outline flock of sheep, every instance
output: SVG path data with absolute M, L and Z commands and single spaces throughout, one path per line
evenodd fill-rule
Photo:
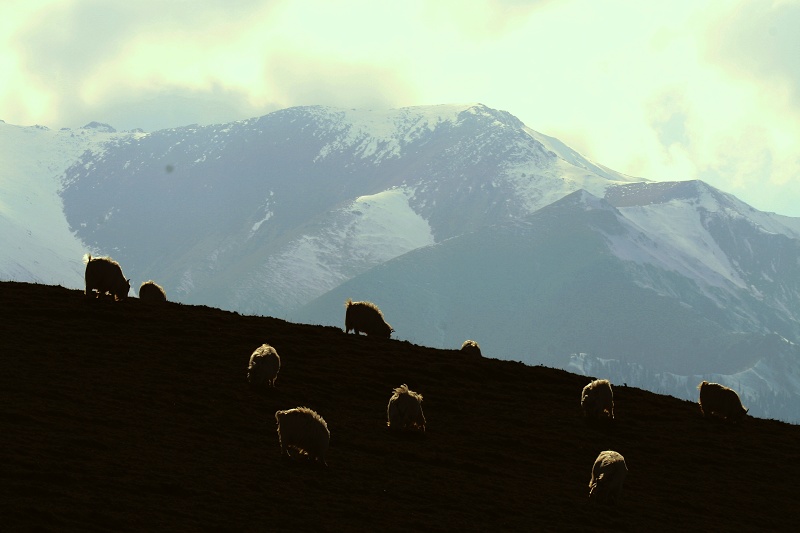
M 607 450 L 600 453 L 594 463 L 589 486 L 591 498 L 604 502 L 615 503 L 619 498 L 624 480 L 628 471 L 624 458 L 619 452 Z M 729 422 L 739 422 L 748 411 L 742 405 L 738 395 L 734 390 L 719 384 L 702 381 L 698 387 L 700 394 L 700 409 L 705 417 L 716 417 Z M 581 394 L 581 404 L 584 416 L 591 419 L 614 418 L 613 390 L 609 381 L 604 379 L 598 379 L 591 382 L 584 387 Z
M 321 463 L 327 466 L 326 457 L 330 440 L 330 432 L 324 418 L 311 409 L 301 406 L 292 409 L 280 410 L 275 413 L 278 436 L 282 454 L 293 457 L 293 453 L 317 463 Z M 405 383 L 394 389 L 387 406 L 387 426 L 392 430 L 425 432 L 426 422 L 421 404 L 423 399 L 422 395 L 408 388 Z M 385 321 L 381 312 L 375 305 L 369 302 L 354 302 L 348 299 L 346 303 L 346 331 L 364 332 L 368 334 L 389 337 L 393 330 Z M 281 365 L 280 357 L 275 348 L 267 344 L 262 344 L 251 354 L 247 369 L 247 381 L 253 387 L 274 387 Z
M 278 436 L 282 454 L 292 457 L 292 451 L 313 461 L 321 463 L 327 466 L 326 457 L 330 439 L 330 433 L 326 421 L 316 412 L 303 406 L 287 410 L 280 410 L 275 413 Z M 390 428 L 424 432 L 426 421 L 421 407 L 422 395 L 411 390 L 405 384 L 395 388 L 387 406 L 387 424 Z M 254 350 L 250 358 L 247 371 L 247 381 L 254 387 L 268 386 L 274 387 L 280 368 L 280 358 L 276 350 L 266 343 Z
M 122 300 L 126 298 L 130 290 L 130 279 L 126 279 L 119 264 L 115 261 L 107 257 L 92 258 L 88 253 L 83 259 L 86 265 L 85 274 L 85 294 L 88 298 L 97 290 L 97 297 L 109 294 L 117 300 Z M 166 294 L 163 288 L 150 279 L 141 285 L 139 291 L 139 298 L 144 301 L 152 302 L 167 301 Z
M 303 406 L 275 412 L 281 454 L 293 457 L 292 453 L 327 466 L 326 458 L 330 440 L 330 431 L 324 419 L 313 410 Z M 628 471 L 623 455 L 615 451 L 607 450 L 600 453 L 593 464 L 589 486 L 589 498 L 602 502 L 617 503 Z M 85 281 L 87 298 L 96 290 L 98 297 L 108 293 L 118 300 L 126 298 L 130 288 L 130 280 L 125 278 L 118 263 L 108 258 L 93 258 L 87 254 L 84 258 L 86 265 Z M 393 430 L 425 432 L 426 423 L 421 404 L 424 397 L 404 384 L 393 390 L 387 406 L 387 426 Z M 704 417 L 714 417 L 733 423 L 740 421 L 747 413 L 735 391 L 720 384 L 704 381 L 698 386 L 700 408 Z M 385 320 L 379 308 L 371 302 L 354 302 L 349 298 L 346 303 L 345 331 L 389 338 L 394 330 Z M 263 343 L 250 355 L 247 371 L 247 380 L 253 387 L 274 387 L 281 365 L 280 356 L 272 346 Z M 591 419 L 614 419 L 613 391 L 610 381 L 598 378 L 586 385 L 581 392 L 581 405 L 584 417 Z M 146 301 L 166 301 L 166 295 L 162 287 L 152 281 L 147 281 L 139 288 L 139 298 Z M 466 354 L 482 356 L 478 342 L 467 340 L 461 345 L 461 351 Z

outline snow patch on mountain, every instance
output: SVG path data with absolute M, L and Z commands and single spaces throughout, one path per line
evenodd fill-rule
M 568 146 L 558 139 L 541 133 L 525 126 L 524 131 L 565 163 L 576 170 L 576 175 L 595 175 L 603 178 L 611 182 L 619 182 L 623 183 L 638 182 L 650 182 L 650 180 L 642 178 L 626 175 L 594 162 L 588 158 Z M 598 196 L 603 196 L 588 188 L 586 189 Z
M 81 256 L 90 251 L 70 229 L 65 217 L 61 200 L 57 193 L 62 188 L 61 175 L 88 150 L 97 155 L 102 154 L 104 143 L 130 134 L 119 134 L 106 125 L 90 125 L 76 130 L 66 129 L 54 131 L 42 126 L 25 127 L 0 123 L 0 240 L 0 277 L 5 280 L 53 283 L 72 288 L 82 288 L 84 267 Z
M 521 127 L 525 134 L 555 159 L 546 163 L 540 159 L 527 157 L 509 166 L 505 173 L 505 180 L 513 188 L 515 196 L 521 201 L 527 213 L 531 213 L 562 198 L 575 191 L 583 189 L 595 197 L 603 198 L 609 187 L 634 182 L 648 182 L 646 180 L 625 175 L 597 164 L 567 146 L 557 139 L 540 133 L 527 127 Z M 527 154 L 531 153 L 530 147 L 520 140 L 519 153 Z
M 774 233 L 780 233 L 796 239 L 800 239 L 800 217 L 792 217 L 771 213 L 757 212 L 757 215 L 763 215 L 763 219 L 755 217 L 759 222 L 765 231 L 770 231 Z
M 270 220 L 274 216 L 274 212 L 272 211 L 271 206 L 273 199 L 274 195 L 274 191 L 269 191 L 268 197 L 266 198 L 264 203 L 259 210 L 263 212 L 263 217 L 252 225 L 248 238 L 252 237 L 264 223 Z
M 288 310 L 316 298 L 347 280 L 377 265 L 415 249 L 435 243 L 430 224 L 411 208 L 409 203 L 415 192 L 413 188 L 395 187 L 380 193 L 358 197 L 350 204 L 338 210 L 321 224 L 318 230 L 295 239 L 282 251 L 267 258 L 263 266 L 245 280 L 236 290 L 235 302 L 251 302 L 254 291 L 263 291 L 268 286 L 271 297 Z
M 321 136 L 335 135 L 335 140 L 324 144 L 315 161 L 323 159 L 334 153 L 351 151 L 360 158 L 372 158 L 377 162 L 387 158 L 399 157 L 404 146 L 433 131 L 444 122 L 455 122 L 461 112 L 470 109 L 472 105 L 441 105 L 439 106 L 425 106 L 386 110 L 340 110 L 324 107 L 316 108 L 317 113 L 323 115 L 322 123 L 331 121 L 329 129 L 317 133 Z
M 416 248 L 433 244 L 434 238 L 429 224 L 410 207 L 409 202 L 414 195 L 414 189 L 396 187 L 377 194 L 358 197 L 345 211 L 354 217 L 348 233 L 354 244 L 353 249 L 358 250 L 360 259 L 372 262 L 383 262 Z
M 648 264 L 676 272 L 688 278 L 700 281 L 711 287 L 726 287 L 731 284 L 740 289 L 747 289 L 747 284 L 739 275 L 717 243 L 702 223 L 701 214 L 695 207 L 679 200 L 674 200 L 666 203 L 642 206 L 635 206 L 618 208 L 630 224 L 629 234 L 605 235 L 613 252 L 621 259 L 641 264 Z

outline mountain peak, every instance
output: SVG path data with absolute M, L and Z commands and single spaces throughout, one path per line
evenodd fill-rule
M 512 114 L 506 111 L 491 108 L 481 103 L 476 103 L 468 106 L 459 116 L 459 118 L 468 114 L 492 118 L 496 121 L 508 126 L 521 129 L 525 127 L 524 123 Z
M 700 180 L 687 180 L 685 181 L 655 182 L 645 182 L 622 184 L 615 185 L 609 188 L 606 194 L 606 200 L 616 207 L 622 207 L 641 206 L 657 204 L 664 204 L 678 200 L 687 200 L 697 203 L 710 211 L 717 211 L 721 205 L 728 205 L 730 202 L 726 195 L 717 189 Z
M 84 129 L 91 129 L 104 132 L 111 133 L 116 133 L 117 130 L 108 124 L 95 121 L 93 121 L 81 127 Z
M 611 204 L 604 199 L 597 196 L 584 189 L 579 189 L 567 195 L 552 205 L 562 205 L 576 207 L 580 207 L 587 211 L 594 210 L 599 210 L 614 211 L 615 209 Z

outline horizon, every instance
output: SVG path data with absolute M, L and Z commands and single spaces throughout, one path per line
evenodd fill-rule
M 660 193 L 636 195 L 636 187 L 621 194 L 633 203 L 627 213 L 565 199 L 548 211 L 543 207 L 581 187 L 602 194 L 612 176 L 576 159 L 555 141 L 530 133 L 579 166 L 556 164 L 508 121 L 508 114 L 461 106 L 391 114 L 312 109 L 275 115 L 276 121 L 254 121 L 237 127 L 218 126 L 204 132 L 197 127 L 145 137 L 141 148 L 125 143 L 71 168 L 64 189 L 57 194 L 53 166 L 41 165 L 32 139 L 70 150 L 76 158 L 88 143 L 115 137 L 100 130 L 83 135 L 3 126 L 2 133 L 21 145 L 8 155 L 20 161 L 14 206 L 20 222 L 11 232 L 7 271 L 45 279 L 60 279 L 67 271 L 82 279 L 81 266 L 74 260 L 84 255 L 86 242 L 120 260 L 133 279 L 156 279 L 185 302 L 210 304 L 241 312 L 260 310 L 278 317 L 329 293 L 337 300 L 326 307 L 338 309 L 356 285 L 367 290 L 357 297 L 390 303 L 419 291 L 414 300 L 431 297 L 430 305 L 445 322 L 422 320 L 412 311 L 400 331 L 417 332 L 410 342 L 441 343 L 447 330 L 448 345 L 477 334 L 487 348 L 508 358 L 532 353 L 531 339 L 539 339 L 553 360 L 604 345 L 599 355 L 637 354 L 646 332 L 674 331 L 672 339 L 653 334 L 650 362 L 674 359 L 684 375 L 715 368 L 692 369 L 689 359 L 704 356 L 693 340 L 710 338 L 718 326 L 727 331 L 748 315 L 757 331 L 781 331 L 787 339 L 794 337 L 792 294 L 797 264 L 784 258 L 795 251 L 785 239 L 798 240 L 797 221 L 763 216 L 697 186 L 651 187 Z M 500 268 L 507 280 L 525 279 L 534 268 L 544 285 L 574 289 L 567 277 L 580 274 L 584 259 L 576 263 L 558 243 L 568 238 L 572 252 L 586 245 L 587 280 L 617 271 L 633 291 L 613 321 L 610 310 L 594 303 L 618 301 L 601 277 L 572 296 L 591 295 L 578 306 L 588 321 L 610 321 L 622 329 L 610 336 L 607 323 L 580 343 L 564 329 L 547 327 L 550 317 L 577 318 L 570 310 L 554 311 L 571 297 L 543 301 L 532 284 L 524 299 L 514 283 L 491 285 L 472 276 L 479 271 L 472 249 L 492 259 L 482 265 L 488 274 Z M 496 248 L 492 232 L 469 232 L 473 224 L 502 224 L 517 208 L 493 210 L 498 203 L 540 213 L 525 221 L 546 220 L 554 213 L 564 213 L 567 233 L 515 232 L 519 246 Z M 736 339 L 741 350 L 723 342 L 715 356 L 731 362 L 719 371 L 730 376 L 746 367 L 754 390 L 763 391 L 763 376 L 784 374 L 773 365 L 755 370 L 757 355 Z M 513 316 L 523 321 L 526 334 L 513 338 L 490 324 L 503 315 L 464 314 L 480 289 L 485 292 L 477 301 L 509 300 L 517 303 Z M 459 290 L 439 292 L 434 287 L 453 287 L 450 279 L 428 278 L 418 264 L 448 264 L 471 265 L 459 285 L 472 287 L 470 296 Z M 592 221 L 583 217 L 586 208 L 600 207 L 633 239 L 626 244 L 598 235 Z M 694 314 L 719 307 L 719 288 L 728 296 L 721 301 L 751 302 L 747 312 L 735 307 L 719 322 L 695 326 Z M 389 167 L 373 166 L 395 150 L 391 140 L 415 136 L 392 134 L 391 124 L 423 135 Z M 663 286 L 654 285 L 655 294 L 682 294 L 684 299 L 651 302 L 652 293 L 640 293 L 639 279 L 652 280 L 648 264 L 665 272 Z M 425 126 L 454 118 L 465 108 L 470 116 L 448 141 Z M 633 309 L 650 309 L 651 304 L 665 312 L 628 334 L 624 327 Z M 235 194 L 218 194 L 230 175 L 223 170 L 241 162 L 242 188 Z M 481 186 L 490 168 L 509 169 L 509 187 Z M 442 252 L 438 259 L 418 262 L 408 254 L 405 272 L 397 258 L 416 249 Z M 24 179 L 40 172 L 43 196 L 53 207 L 30 199 L 32 180 Z M 358 158 L 378 145 L 383 150 L 348 173 L 348 150 Z M 377 283 L 366 274 L 379 264 L 387 263 L 382 275 L 393 270 L 388 261 L 401 269 Z M 322 127 L 329 137 L 305 126 L 324 116 L 343 127 Z M 341 176 L 333 195 L 319 201 L 308 197 Z M 410 191 L 370 194 L 394 184 L 421 187 L 419 196 Z M 409 182 L 407 171 L 397 172 L 404 159 L 414 168 L 429 169 Z M 52 262 L 56 229 L 70 241 Z M 224 264 L 251 265 L 224 279 L 217 267 Z M 259 139 L 266 132 L 278 134 L 265 142 L 223 135 L 227 129 Z M 389 144 L 362 141 L 362 130 L 390 140 Z M 249 164 L 237 150 L 224 147 L 248 144 Z M 331 146 L 341 146 L 343 157 L 324 158 Z M 478 192 L 466 205 L 454 192 Z M 274 216 L 273 226 L 253 239 L 259 227 Z M 408 286 L 393 287 L 390 280 L 416 280 Z M 480 150 L 489 166 L 476 163 L 475 150 Z M 595 245 L 607 248 L 611 254 L 594 256 Z M 465 232 L 479 240 L 447 239 Z M 198 166 L 212 153 L 218 164 Z M 442 246 L 426 248 L 438 233 Z M 192 253 L 164 254 L 176 246 Z M 426 174 L 441 186 L 426 187 Z M 183 189 L 184 179 L 202 186 Z M 173 163 L 183 170 L 168 178 Z M 416 227 L 418 238 L 409 239 L 409 227 Z M 610 347 L 610 338 L 629 340 Z M 351 203 L 352 195 L 368 194 Z M 455 166 L 442 158 L 449 153 Z

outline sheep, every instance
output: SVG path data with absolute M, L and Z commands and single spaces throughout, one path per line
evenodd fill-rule
M 698 385 L 699 395 L 699 401 L 701 412 L 705 418 L 714 416 L 729 422 L 739 422 L 746 414 L 749 410 L 743 407 L 737 393 L 732 389 L 717 383 L 710 383 L 707 381 L 703 381 Z
M 352 330 L 357 334 L 363 332 L 368 335 L 372 335 L 389 338 L 394 330 L 385 320 L 381 311 L 375 304 L 365 301 L 353 302 L 349 297 L 345 303 L 346 311 L 345 328 L 346 334 Z
M 94 290 L 98 291 L 96 297 L 110 292 L 116 300 L 124 300 L 127 296 L 130 289 L 130 279 L 126 279 L 119 264 L 110 258 L 106 257 L 92 258 L 90 254 L 85 254 L 83 260 L 86 265 L 85 274 L 85 297 L 91 297 Z
M 293 449 L 312 460 L 317 464 L 321 463 L 327 467 L 326 457 L 330 439 L 330 432 L 324 419 L 314 411 L 306 407 L 298 407 L 293 409 L 276 411 L 275 415 L 279 440 L 281 448 L 281 454 L 293 458 L 289 450 Z
M 482 356 L 480 346 L 476 341 L 472 340 L 465 340 L 461 347 L 460 351 L 468 355 L 472 355 L 480 357 Z
M 265 343 L 256 349 L 251 355 L 249 362 L 247 374 L 247 381 L 254 386 L 265 386 L 274 387 L 275 381 L 279 372 L 281 363 L 280 358 L 276 350 L 271 346 Z
M 591 382 L 583 388 L 581 398 L 581 404 L 583 411 L 585 417 L 597 419 L 603 416 L 614 418 L 614 410 L 613 393 L 611 385 L 609 381 L 604 379 L 599 379 Z
M 410 390 L 405 383 L 399 387 L 395 388 L 387 406 L 387 426 L 393 429 L 404 430 L 411 430 L 425 432 L 426 426 L 426 420 L 422 410 L 421 403 L 423 399 L 422 395 Z
M 148 302 L 166 302 L 167 300 L 166 293 L 162 287 L 152 280 L 148 280 L 141 285 L 139 289 L 139 299 Z
M 628 470 L 623 456 L 616 451 L 609 450 L 600 452 L 593 465 L 591 477 L 589 485 L 590 490 L 589 494 L 589 498 L 601 502 L 614 504 L 618 501 L 626 475 Z

